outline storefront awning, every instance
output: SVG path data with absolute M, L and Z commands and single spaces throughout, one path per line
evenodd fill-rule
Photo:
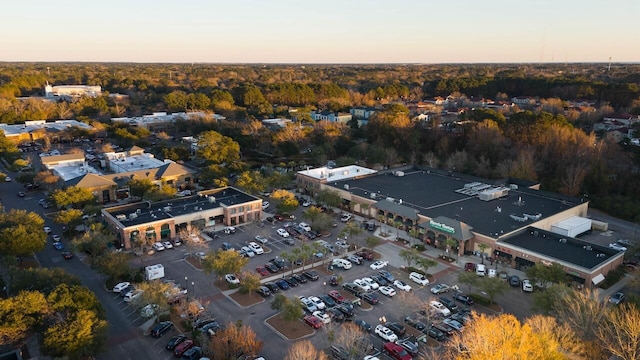
M 451 219 L 443 216 L 439 216 L 430 220 L 430 221 L 418 224 L 420 228 L 433 230 L 443 235 L 452 237 L 454 239 L 464 241 L 468 240 L 474 237 L 473 233 L 470 231 L 474 228 L 458 220 Z
M 603 281 L 605 280 L 605 279 L 604 275 L 600 274 L 599 274 L 592 279 L 592 283 L 595 285 L 597 285 Z

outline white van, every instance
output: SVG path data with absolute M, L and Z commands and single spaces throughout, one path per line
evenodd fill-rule
M 123 300 L 126 302 L 131 302 L 141 296 L 143 291 L 138 289 L 139 290 L 134 290 L 127 293 L 124 298 Z
M 486 274 L 486 266 L 483 264 L 477 264 L 476 267 L 476 275 L 484 277 Z

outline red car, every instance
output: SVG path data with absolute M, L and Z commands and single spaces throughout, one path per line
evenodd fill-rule
M 264 266 L 258 266 L 256 269 L 257 272 L 262 276 L 268 276 L 270 274 L 266 267 Z
M 342 303 L 346 300 L 339 291 L 335 290 L 332 290 L 328 292 L 328 296 L 329 296 L 335 301 L 338 303 Z
M 392 342 L 386 342 L 383 347 L 383 353 L 387 354 L 392 358 L 398 360 L 412 360 L 412 356 L 400 345 L 396 344 Z
M 323 323 L 322 322 L 320 319 L 315 316 L 311 315 L 308 315 L 303 318 L 304 322 L 308 324 L 310 326 L 315 329 L 317 329 L 321 328 Z
M 174 355 L 177 357 L 182 357 L 183 354 L 194 345 L 194 344 L 193 340 L 188 339 L 178 344 L 174 349 Z
M 284 221 L 284 217 L 282 215 L 276 214 L 275 216 L 274 214 L 274 218 L 278 221 Z

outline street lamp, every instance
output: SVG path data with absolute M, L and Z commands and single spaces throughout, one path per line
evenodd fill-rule
M 325 281 L 323 282 L 324 290 L 323 292 L 326 294 L 326 288 L 327 282 Z
M 192 294 L 193 299 L 197 298 L 195 296 L 195 282 L 192 281 L 191 285 L 192 283 L 193 296 Z
M 188 278 L 189 277 L 185 276 L 185 290 L 189 291 L 188 290 Z

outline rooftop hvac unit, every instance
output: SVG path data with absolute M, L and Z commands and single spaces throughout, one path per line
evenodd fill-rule
M 387 197 L 386 200 L 390 202 L 394 202 L 395 200 L 395 199 L 391 197 Z
M 116 215 L 116 219 L 120 221 L 126 220 L 127 219 L 126 215 L 122 214 L 118 214 L 120 215 Z
M 137 209 L 136 212 L 137 214 L 141 214 L 141 209 Z
M 171 207 L 169 206 L 165 206 L 163 209 L 164 212 L 169 212 L 171 211 Z
M 519 189 L 518 188 L 518 185 L 516 184 L 510 184 L 510 189 L 515 190 Z
M 217 199 L 213 196 L 209 196 L 208 199 L 210 203 L 214 203 L 216 200 Z
M 132 213 L 129 215 L 129 219 L 132 220 L 137 218 L 138 216 L 138 214 L 136 213 Z
M 403 202 L 402 198 L 401 200 L 400 198 L 398 201 L 398 204 L 402 204 Z
M 402 171 L 394 171 L 393 174 L 398 177 L 401 177 L 405 175 L 406 174 Z
M 349 190 L 349 185 L 348 184 L 344 184 L 344 188 L 345 190 Z
M 375 199 L 376 197 L 376 193 L 372 192 L 370 194 L 370 198 Z

